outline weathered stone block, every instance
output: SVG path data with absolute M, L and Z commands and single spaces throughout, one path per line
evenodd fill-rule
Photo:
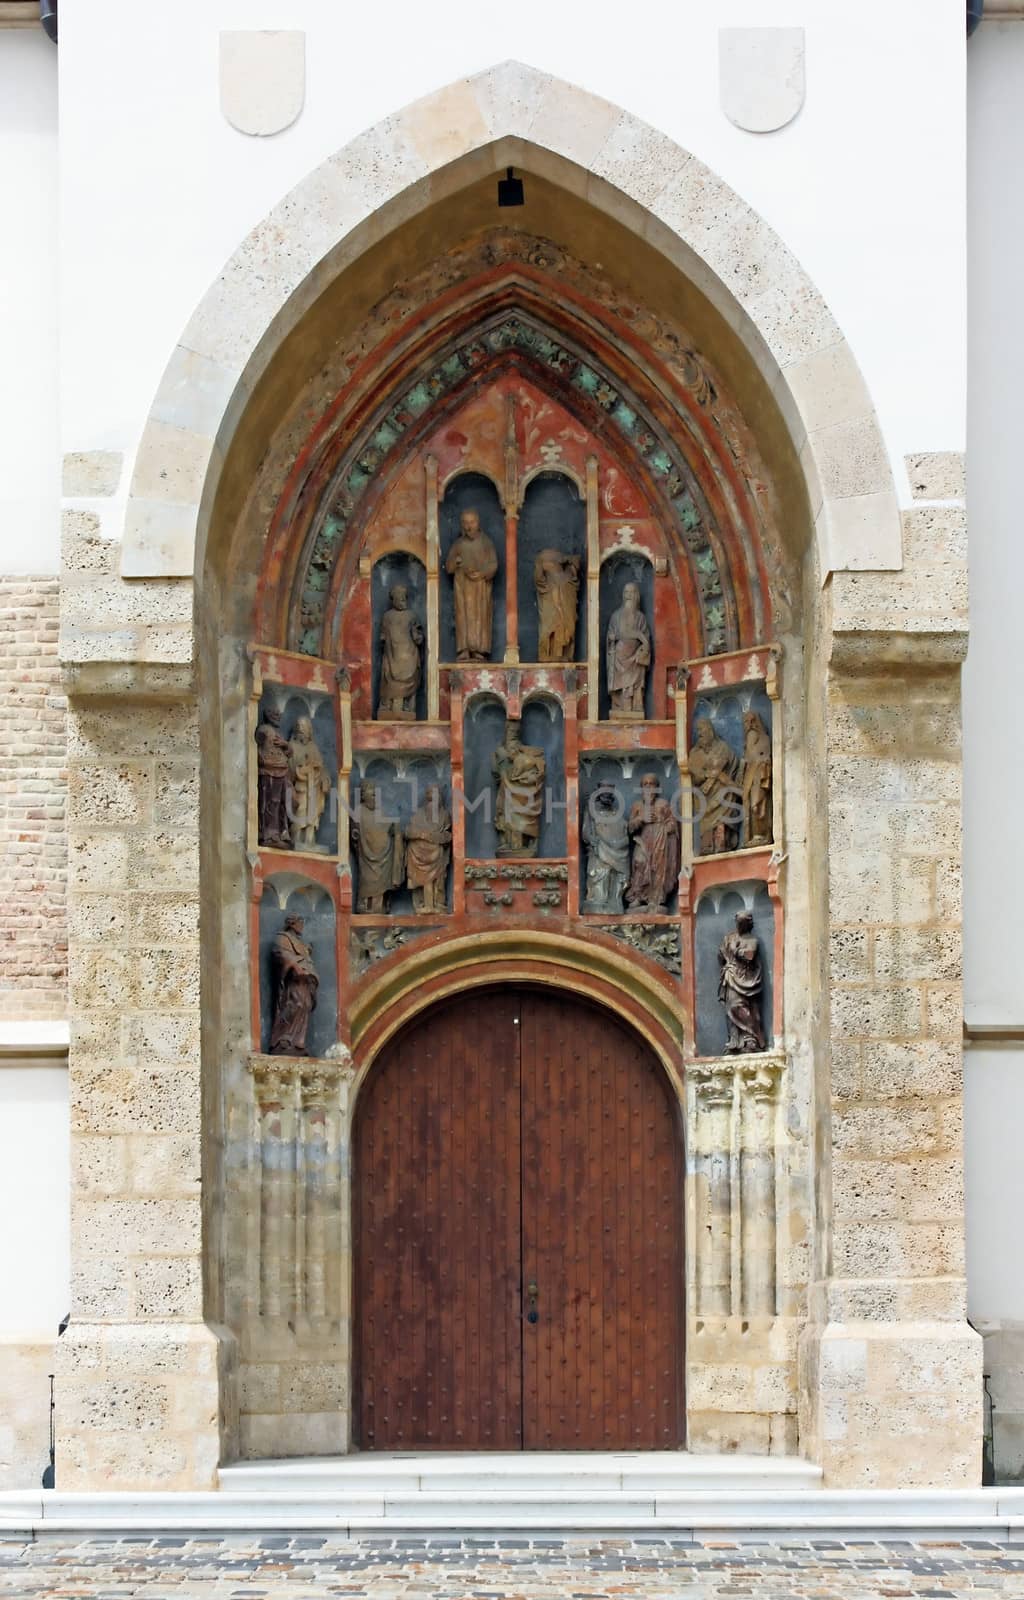
M 104 497 L 114 495 L 117 490 L 123 466 L 123 453 L 118 451 L 94 450 L 65 453 L 63 460 L 62 493 L 69 497 Z

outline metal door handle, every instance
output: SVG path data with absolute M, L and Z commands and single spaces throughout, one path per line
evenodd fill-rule
M 539 1313 L 537 1309 L 538 1287 L 536 1281 L 530 1281 L 526 1287 L 528 1299 L 528 1305 L 526 1315 L 527 1322 L 534 1326 L 539 1320 Z

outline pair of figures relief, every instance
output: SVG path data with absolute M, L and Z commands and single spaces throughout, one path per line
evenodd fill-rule
M 680 863 L 680 826 L 655 774 L 646 774 L 641 781 L 641 796 L 626 813 L 616 789 L 610 784 L 601 784 L 592 796 L 584 817 L 582 836 L 587 852 L 585 913 L 622 914 L 624 898 L 629 911 L 663 914 L 678 886 Z
M 311 718 L 305 715 L 298 717 L 290 739 L 286 739 L 281 732 L 282 712 L 274 707 L 266 707 L 255 734 L 257 749 L 257 816 L 259 845 L 267 847 L 312 852 L 318 849 L 316 838 L 331 786 L 327 765 L 315 739 Z
M 404 829 L 398 820 L 388 816 L 382 806 L 378 785 L 368 781 L 361 783 L 358 816 L 351 829 L 358 870 L 357 911 L 362 914 L 387 914 L 391 895 L 405 885 L 411 890 L 414 911 L 419 915 L 446 911 L 447 878 L 451 855 L 452 819 L 437 785 L 426 786 L 423 799 Z
M 742 844 L 749 847 L 772 843 L 772 738 L 757 712 L 748 709 L 743 718 L 744 753 L 740 757 L 716 731 L 710 718 L 700 717 L 695 723 L 695 742 L 689 753 L 689 772 L 699 804 L 697 810 L 700 855 L 708 855 L 737 849 Z

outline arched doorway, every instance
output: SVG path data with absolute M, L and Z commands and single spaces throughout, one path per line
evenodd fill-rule
M 384 1048 L 361 1094 L 353 1137 L 356 1374 L 355 1439 L 363 1449 L 548 1449 L 671 1448 L 683 1445 L 683 1162 L 677 1105 L 664 1072 L 649 1046 L 611 1013 L 560 990 L 503 986 L 446 1001 L 417 1018 Z

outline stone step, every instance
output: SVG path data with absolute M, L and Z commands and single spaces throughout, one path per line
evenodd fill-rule
M 219 1469 L 220 1488 L 241 1492 L 343 1492 L 399 1494 L 442 1492 L 517 1492 L 525 1483 L 531 1495 L 574 1491 L 631 1493 L 710 1490 L 814 1489 L 820 1485 L 821 1468 L 800 1459 L 747 1456 L 714 1457 L 669 1453 L 452 1454 L 353 1455 L 349 1457 L 241 1462 Z
M 65 1531 L 171 1530 L 316 1530 L 339 1533 L 468 1533 L 487 1536 L 501 1532 L 644 1531 L 710 1540 L 719 1535 L 748 1542 L 810 1536 L 846 1539 L 988 1538 L 1024 1542 L 1024 1490 L 924 1491 L 731 1490 L 724 1487 L 650 1493 L 599 1490 L 541 1491 L 524 1479 L 495 1491 L 442 1490 L 407 1492 L 398 1477 L 387 1492 L 369 1493 L 355 1483 L 326 1493 L 301 1490 L 158 1493 L 66 1493 L 59 1490 L 0 1492 L 0 1534 L 27 1537 Z

